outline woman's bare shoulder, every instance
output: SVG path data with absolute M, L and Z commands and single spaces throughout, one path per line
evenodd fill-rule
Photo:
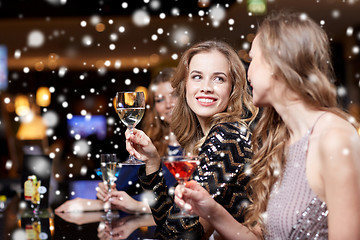
M 321 119 L 317 125 L 316 133 L 320 156 L 322 156 L 322 159 L 326 161 L 330 161 L 333 159 L 337 159 L 337 161 L 348 158 L 352 159 L 356 158 L 360 159 L 360 137 L 356 128 L 348 121 L 334 114 L 329 114 L 325 115 L 323 119 Z

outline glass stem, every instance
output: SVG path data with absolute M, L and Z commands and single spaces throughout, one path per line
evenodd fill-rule
M 135 128 L 131 127 L 128 127 L 130 131 L 130 135 L 133 135 L 133 129 Z
M 130 136 L 133 135 L 133 129 L 135 128 L 131 127 L 128 127 L 130 131 Z M 135 161 L 135 157 L 132 155 L 129 156 L 130 160 L 131 161 Z M 131 145 L 133 146 L 132 142 Z
M 183 192 L 185 188 L 185 183 L 184 179 L 178 179 L 178 181 L 180 188 L 181 192 Z M 180 208 L 180 211 L 182 215 L 186 214 L 187 212 L 185 208 Z

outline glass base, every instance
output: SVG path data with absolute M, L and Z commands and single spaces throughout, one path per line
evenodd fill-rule
M 135 158 L 136 157 L 131 156 L 130 158 L 129 156 L 129 159 L 125 161 L 120 163 L 122 165 L 143 165 L 146 163 L 140 160 Z
M 102 216 L 103 219 L 109 221 L 113 221 L 111 220 L 116 219 L 120 217 L 120 214 L 119 216 L 118 212 L 109 211 L 105 213 L 106 214 Z
M 170 216 L 168 217 L 176 219 L 181 218 L 191 218 L 198 217 L 198 215 L 191 214 L 184 212 L 177 212 L 179 213 L 170 214 Z

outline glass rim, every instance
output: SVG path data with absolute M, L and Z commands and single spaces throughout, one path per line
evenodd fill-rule
M 169 161 L 169 160 L 178 161 L 185 160 L 183 161 L 190 160 L 196 161 L 198 160 L 198 156 L 190 155 L 192 156 L 185 156 L 182 155 L 178 156 L 163 156 L 161 157 L 161 161 Z
M 119 159 L 116 153 L 101 153 L 100 156 L 100 161 L 104 161 L 108 160 L 106 161 L 118 162 L 119 160 Z
M 116 94 L 123 93 L 143 93 L 144 95 L 144 92 L 142 91 L 117 91 Z

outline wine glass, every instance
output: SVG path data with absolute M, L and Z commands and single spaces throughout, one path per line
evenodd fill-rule
M 145 111 L 145 97 L 143 92 L 116 92 L 116 110 L 119 116 L 121 121 L 125 124 L 130 131 L 130 134 L 133 134 L 133 130 L 138 123 L 139 123 L 143 116 Z M 121 164 L 131 165 L 135 165 L 144 164 L 144 162 L 137 159 L 134 156 L 130 155 L 129 159 Z
M 178 182 L 181 189 L 185 188 L 185 184 L 189 179 L 198 165 L 198 161 L 196 157 L 192 156 L 164 156 L 166 157 L 162 157 L 162 161 L 176 179 Z M 174 218 L 196 217 L 196 215 L 192 215 L 187 212 L 186 209 L 186 205 L 185 208 L 181 208 L 181 211 L 177 213 L 170 215 Z
M 101 161 L 101 172 L 103 181 L 108 187 L 108 194 L 109 196 L 113 188 L 111 188 L 115 183 L 117 179 L 117 168 L 118 160 L 116 154 L 102 154 L 100 155 Z M 111 207 L 110 205 L 108 212 L 107 212 L 105 217 L 108 219 L 119 216 L 111 211 Z

